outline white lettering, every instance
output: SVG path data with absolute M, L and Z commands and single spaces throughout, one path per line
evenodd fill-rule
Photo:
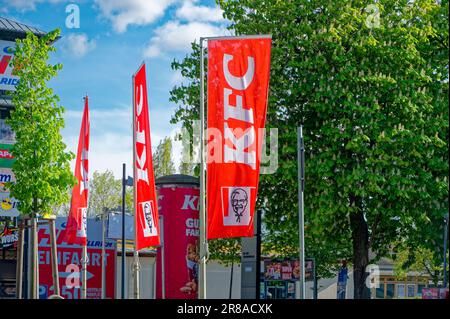
M 232 95 L 232 90 L 225 88 L 224 91 L 224 117 L 226 121 L 229 117 L 236 119 L 247 122 L 252 124 L 254 123 L 253 118 L 253 109 L 244 109 L 242 106 L 242 96 L 236 94 L 236 105 L 235 107 L 229 104 L 229 100 L 231 93 Z
M 252 169 L 256 169 L 256 151 L 247 152 L 243 151 L 254 143 L 255 139 L 255 131 L 253 126 L 248 129 L 242 134 L 240 138 L 236 138 L 236 137 L 232 130 L 228 126 L 225 122 L 224 129 L 225 139 L 229 139 L 236 148 L 235 150 L 231 148 L 226 144 L 224 144 L 224 163 L 235 162 L 249 165 Z
M 223 70 L 226 80 L 230 86 L 234 89 L 239 90 L 245 90 L 251 83 L 253 79 L 254 73 L 254 57 L 248 57 L 248 67 L 247 71 L 243 77 L 236 77 L 232 75 L 229 71 L 228 67 L 228 63 L 233 60 L 233 56 L 228 54 L 224 54 L 223 61 Z
M 185 210 L 189 209 L 194 210 L 198 210 L 198 202 L 196 206 L 195 203 L 195 199 L 196 201 L 199 197 L 200 196 L 185 195 L 184 198 L 183 206 L 182 206 L 181 210 Z

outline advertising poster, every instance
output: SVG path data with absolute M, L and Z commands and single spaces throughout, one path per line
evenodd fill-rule
M 3 229 L 3 230 L 0 231 L 0 249 L 4 249 L 14 247 L 18 246 L 17 245 L 19 232 L 18 228 L 12 228 L 5 225 Z
M 11 168 L 14 161 L 14 157 L 12 155 L 10 151 L 11 151 L 12 145 L 10 144 L 0 144 L 0 167 L 5 168 Z
M 300 262 L 297 260 L 293 260 L 275 261 L 265 260 L 264 263 L 264 274 L 265 280 L 299 280 L 300 276 Z M 313 260 L 305 260 L 305 280 L 309 281 L 314 279 L 314 265 Z
M 18 77 L 14 75 L 13 68 L 10 64 L 13 58 L 15 49 L 15 42 L 0 40 L 0 90 L 14 90 L 19 81 Z
M 81 285 L 81 266 L 82 246 L 76 245 L 70 245 L 65 242 L 66 222 L 66 218 L 59 216 L 56 220 L 56 237 L 58 252 L 58 265 L 61 296 L 67 299 L 79 299 L 81 295 L 81 288 L 76 286 L 77 280 Z M 102 227 L 100 220 L 88 219 L 88 229 L 87 252 L 89 260 L 87 268 L 87 299 L 101 299 L 102 241 L 101 231 Z M 53 281 L 52 277 L 50 241 L 48 225 L 39 225 L 39 231 L 38 235 L 39 245 L 39 271 L 40 281 L 39 285 L 40 299 L 44 299 L 53 294 Z M 106 297 L 112 299 L 115 297 L 115 277 L 116 273 L 115 264 L 115 243 L 112 241 L 107 241 L 105 245 L 106 249 Z
M 10 148 L 9 146 L 5 146 L 6 143 L 6 145 L 10 145 L 15 143 L 15 135 L 10 126 L 6 124 L 6 120 L 4 119 L 0 119 L 0 145 L 2 145 L 0 148 L 2 151 Z M 11 154 L 3 152 L 2 154 L 3 157 L 10 156 L 10 155 Z M 0 167 L 4 167 L 1 164 Z
M 9 168 L 0 168 L 0 217 L 15 217 L 19 216 L 18 206 L 19 202 L 10 196 L 10 193 L 6 185 L 7 182 L 15 182 L 15 177 L 13 171 Z
M 163 233 L 165 276 L 165 298 L 170 299 L 196 299 L 198 290 L 198 272 L 199 250 L 199 188 L 175 187 L 158 187 L 159 209 L 160 215 L 163 216 Z M 157 249 L 157 286 L 156 295 L 158 299 L 162 297 L 162 287 L 161 283 L 162 279 L 161 264 L 162 255 L 161 248 Z

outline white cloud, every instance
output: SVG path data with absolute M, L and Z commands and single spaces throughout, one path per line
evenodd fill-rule
M 96 47 L 96 43 L 94 39 L 89 40 L 88 36 L 85 34 L 76 34 L 72 33 L 62 37 L 61 43 L 63 51 L 67 52 L 76 57 L 82 57 L 92 50 Z
M 166 9 L 177 0 L 94 0 L 100 10 L 103 16 L 112 22 L 114 30 L 120 33 L 125 32 L 129 25 L 146 25 L 152 23 L 162 16 L 163 16 Z
M 122 174 L 122 163 L 125 163 L 127 167 L 127 174 L 132 176 L 132 139 L 131 106 L 123 106 L 125 107 L 110 109 L 90 109 L 90 130 L 89 171 L 90 176 L 96 171 L 103 172 L 107 170 L 111 170 L 116 178 L 121 178 Z M 66 143 L 68 150 L 76 154 L 82 115 L 82 111 L 67 110 L 64 115 L 66 126 L 62 133 L 64 142 Z M 151 135 L 152 151 L 154 151 L 159 143 L 165 136 L 169 136 L 173 139 L 178 129 L 171 127 L 160 127 L 155 125 L 151 125 Z M 173 158 L 176 168 L 178 167 L 181 159 L 181 144 L 173 143 Z M 156 120 L 152 120 L 162 118 L 160 112 L 168 113 L 165 111 L 151 110 L 151 124 L 156 124 Z M 72 170 L 74 169 L 75 159 L 71 163 Z
M 53 3 L 57 3 L 63 1 L 61 0 L 5 0 L 6 3 L 5 8 L 8 7 L 16 9 L 16 10 L 24 12 L 25 11 L 32 11 L 36 10 L 36 5 L 39 3 L 46 3 L 44 2 Z M 3 11 L 7 11 L 3 8 L 2 9 Z
M 191 47 L 191 43 L 202 37 L 225 35 L 230 32 L 223 26 L 217 26 L 212 24 L 201 22 L 192 22 L 184 24 L 177 21 L 170 21 L 155 30 L 155 34 L 150 41 L 144 52 L 144 57 L 155 57 L 159 56 L 164 52 L 189 52 Z
M 223 22 L 224 19 L 222 15 L 223 11 L 221 10 L 219 6 L 213 7 L 202 6 L 200 5 L 198 6 L 194 4 L 198 1 L 185 1 L 181 7 L 177 9 L 176 13 L 176 17 L 182 20 L 192 21 L 215 22 Z

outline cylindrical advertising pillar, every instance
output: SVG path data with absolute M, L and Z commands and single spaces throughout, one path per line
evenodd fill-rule
M 164 245 L 164 255 L 159 247 L 157 251 L 157 258 L 156 267 L 157 272 L 156 285 L 156 299 L 162 299 L 162 281 L 164 281 L 164 290 L 166 299 L 196 299 L 198 295 L 198 272 L 199 250 L 199 184 L 198 179 L 187 175 L 176 174 L 161 177 L 156 180 L 156 184 L 158 196 L 158 210 L 160 215 L 164 217 L 163 229 L 162 233 L 164 237 L 161 241 Z M 162 265 L 164 265 L 164 276 L 162 276 Z M 161 261 L 164 256 L 164 262 Z

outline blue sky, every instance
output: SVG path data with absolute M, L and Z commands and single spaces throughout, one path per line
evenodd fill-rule
M 89 95 L 91 118 L 90 172 L 111 169 L 117 177 L 121 177 L 123 161 L 127 164 L 128 173 L 131 173 L 132 154 L 131 103 L 131 77 L 143 60 L 146 62 L 150 113 L 152 148 L 155 149 L 162 137 L 174 135 L 177 126 L 170 124 L 170 118 L 177 106 L 169 101 L 169 91 L 173 86 L 181 83 L 182 77 L 170 69 L 170 63 L 175 59 L 180 59 L 190 52 L 190 43 L 201 36 L 230 35 L 230 31 L 226 30 L 227 21 L 223 19 L 222 13 L 213 0 L 87 0 L 75 1 L 53 0 L 0 0 L 0 15 L 47 31 L 57 28 L 62 30 L 62 37 L 55 45 L 58 51 L 52 55 L 51 62 L 63 63 L 63 69 L 50 85 L 61 98 L 61 103 L 66 109 L 66 127 L 62 133 L 69 150 L 75 153 L 81 120 L 84 93 Z M 74 11 L 65 12 L 69 4 L 77 4 L 80 14 L 80 28 L 70 28 L 71 24 L 66 24 L 67 17 Z M 178 168 L 181 146 L 175 142 L 173 157 Z

